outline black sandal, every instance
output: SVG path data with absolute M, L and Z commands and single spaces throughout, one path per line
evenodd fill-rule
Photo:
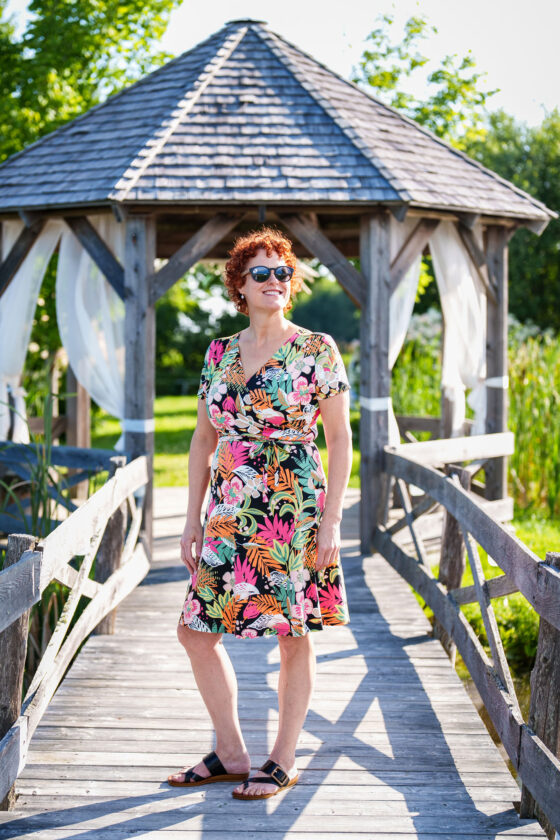
M 278 790 L 271 793 L 249 794 L 233 791 L 232 796 L 236 798 L 249 800 L 258 799 L 269 798 L 278 794 L 283 789 L 287 788 L 296 784 L 300 775 L 296 775 L 292 780 L 279 765 L 269 758 L 259 769 L 270 777 L 250 777 L 245 780 L 242 787 L 245 791 L 250 783 L 274 784 L 278 786 Z
M 173 780 L 170 775 L 167 779 L 168 784 L 174 786 L 196 786 L 223 781 L 235 781 L 246 780 L 249 774 L 248 772 L 242 773 L 228 773 L 221 762 L 216 753 L 212 751 L 203 758 L 202 761 L 210 772 L 210 776 L 203 777 L 192 769 L 178 772 L 184 774 L 184 781 L 180 782 Z

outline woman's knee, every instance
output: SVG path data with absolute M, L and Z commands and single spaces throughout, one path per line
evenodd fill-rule
M 281 658 L 290 659 L 297 656 L 306 655 L 312 656 L 314 652 L 314 648 L 310 634 L 308 633 L 304 636 L 279 636 L 278 641 Z
M 207 651 L 222 642 L 221 634 L 211 634 L 195 630 L 178 622 L 177 629 L 177 636 L 179 641 L 189 655 Z

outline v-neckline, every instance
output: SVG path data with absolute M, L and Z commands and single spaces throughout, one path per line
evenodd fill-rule
M 269 359 L 266 360 L 262 366 L 258 369 L 248 378 L 246 377 L 240 352 L 239 344 L 240 332 L 237 332 L 234 337 L 235 343 L 234 348 L 237 360 L 244 382 L 246 388 L 248 388 L 248 384 L 274 359 L 283 348 L 283 347 L 300 333 L 300 328 L 290 335 L 276 350 Z

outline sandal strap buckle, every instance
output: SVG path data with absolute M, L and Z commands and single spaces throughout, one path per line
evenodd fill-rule
M 269 775 L 278 785 L 283 786 L 289 781 L 289 777 L 282 769 L 279 765 L 271 760 L 268 760 L 261 768 L 261 770 Z

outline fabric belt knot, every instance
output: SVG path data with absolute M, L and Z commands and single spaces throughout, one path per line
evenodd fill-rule
M 264 450 L 266 469 L 267 474 L 274 469 L 274 483 L 278 485 L 280 464 L 279 449 L 280 446 L 309 443 L 310 441 L 306 438 L 295 439 L 291 438 L 284 439 L 268 437 L 254 437 L 238 435 L 221 435 L 218 441 L 218 445 L 223 440 L 235 440 L 243 442 L 249 442 L 254 445 L 253 455 L 260 455 Z

